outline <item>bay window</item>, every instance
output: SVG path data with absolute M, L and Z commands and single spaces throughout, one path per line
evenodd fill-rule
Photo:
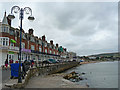
M 2 25 L 1 30 L 0 32 L 4 32 L 9 33 L 9 27 L 7 26 L 3 26 Z
M 43 51 L 42 50 L 40 46 L 39 47 L 39 52 Z
M 0 45 L 5 46 L 9 46 L 9 38 L 7 37 L 0 37 Z
M 35 50 L 35 49 L 34 45 L 31 45 L 31 50 Z
M 22 47 L 23 48 L 25 49 L 25 43 L 23 41 L 21 45 Z

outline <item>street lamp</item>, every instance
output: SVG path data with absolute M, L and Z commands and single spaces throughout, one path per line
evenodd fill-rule
M 22 83 L 21 74 L 21 48 L 22 34 L 22 22 L 24 15 L 24 11 L 26 14 L 30 14 L 31 15 L 27 18 L 30 20 L 34 20 L 35 19 L 32 15 L 32 11 L 31 8 L 27 7 L 23 8 L 21 8 L 18 6 L 13 6 L 11 10 L 11 14 L 8 15 L 9 20 L 10 19 L 14 19 L 15 17 L 13 13 L 14 11 L 14 13 L 18 13 L 19 12 L 20 26 L 20 40 L 19 53 L 19 70 L 18 83 Z

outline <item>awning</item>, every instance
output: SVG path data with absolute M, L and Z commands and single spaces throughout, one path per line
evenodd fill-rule
M 12 39 L 11 40 L 12 43 L 16 43 L 16 41 Z
M 14 52 L 13 51 L 9 51 L 9 54 L 14 54 Z

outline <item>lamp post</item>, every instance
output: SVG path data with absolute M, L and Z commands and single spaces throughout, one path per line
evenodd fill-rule
M 36 19 L 32 16 L 32 12 L 31 8 L 27 7 L 23 8 L 21 8 L 18 6 L 13 6 L 11 9 L 11 14 L 8 15 L 9 20 L 10 19 L 14 19 L 15 17 L 13 13 L 14 11 L 14 13 L 18 13 L 19 12 L 20 26 L 20 40 L 19 53 L 19 70 L 18 83 L 22 83 L 21 74 L 21 48 L 22 34 L 22 22 L 24 15 L 24 11 L 26 14 L 30 14 L 31 15 L 27 18 L 30 20 L 32 20 Z

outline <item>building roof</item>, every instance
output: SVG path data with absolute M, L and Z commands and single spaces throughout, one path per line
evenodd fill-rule
M 6 10 L 4 16 L 4 17 L 2 21 L 2 24 L 4 24 L 8 25 L 8 21 L 6 15 Z

